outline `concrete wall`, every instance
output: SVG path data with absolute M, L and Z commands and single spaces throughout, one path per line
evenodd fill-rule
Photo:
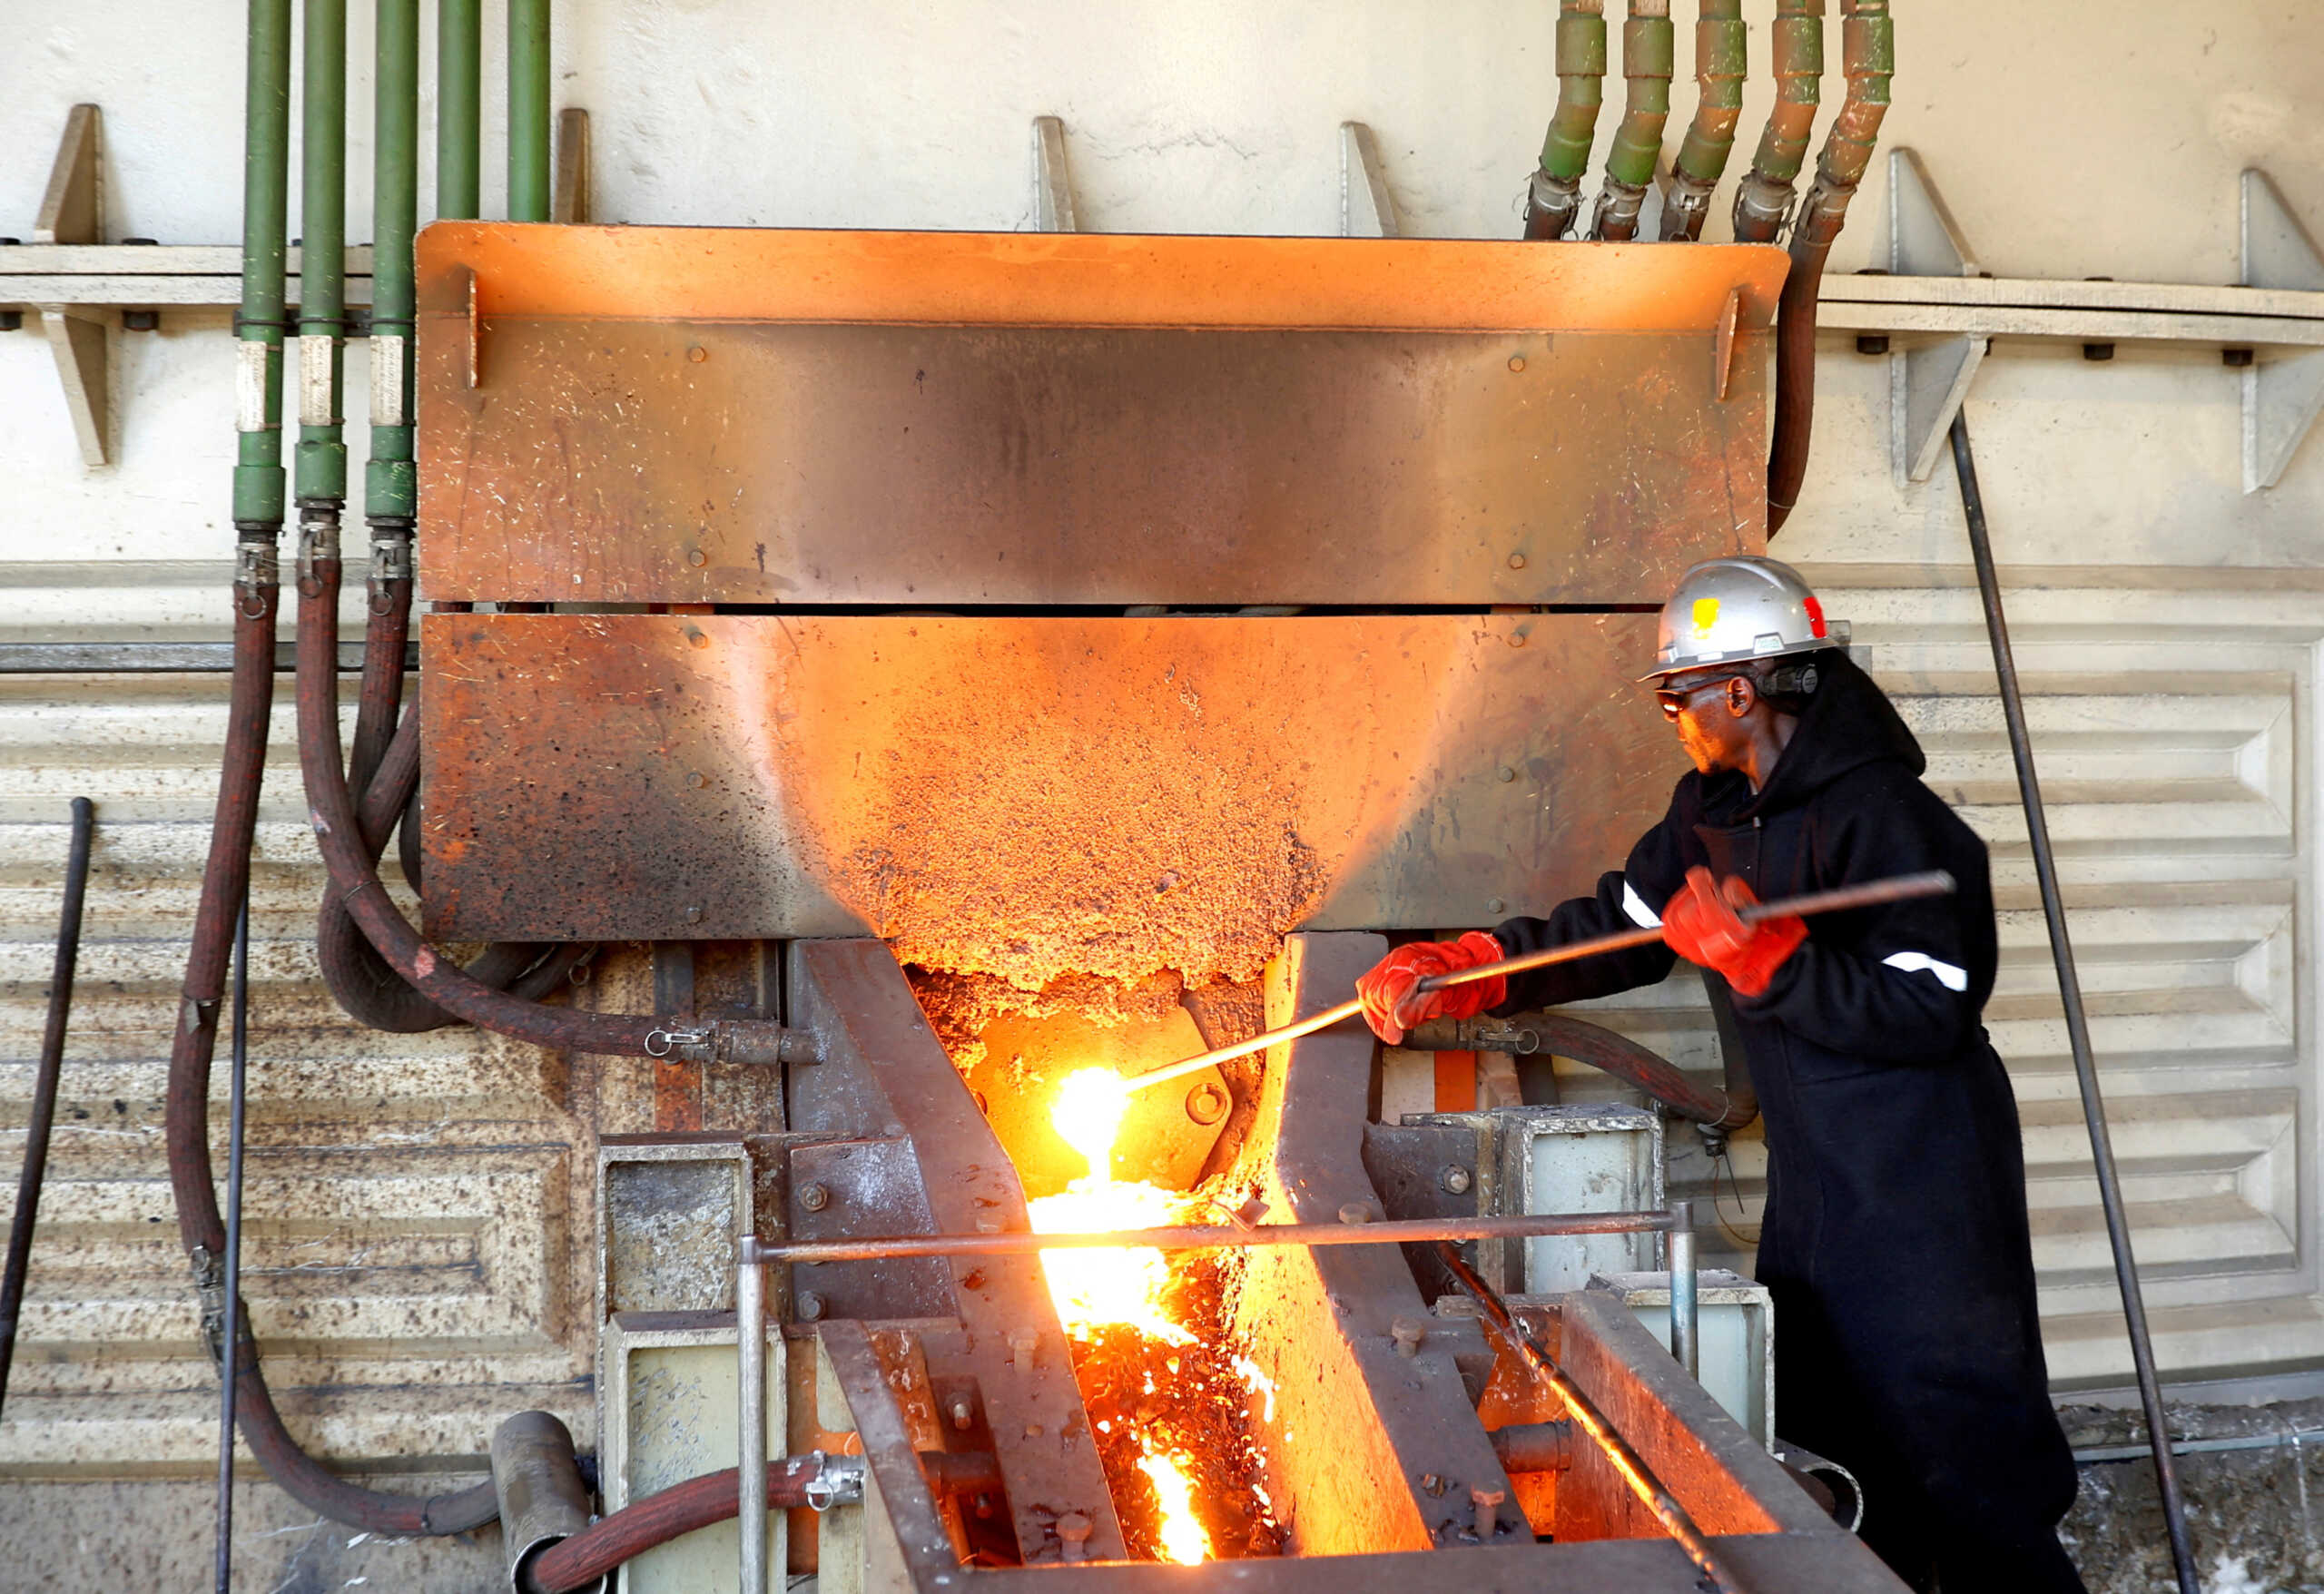
M 2275 490 L 2240 487 L 2238 379 L 2210 349 L 2126 346 L 2106 365 L 2063 347 L 2001 344 L 1968 403 L 2004 566 L 2164 1363 L 2188 1376 L 2324 1365 L 2324 1291 L 2314 1205 L 2319 1045 L 2313 967 L 2318 644 L 2324 632 L 2324 442 L 2310 444 Z M 1337 229 L 1339 122 L 1369 122 L 1410 231 L 1509 236 L 1552 92 L 1548 0 L 1262 5 L 1241 0 L 794 6 L 698 0 L 586 0 L 559 8 L 556 99 L 593 113 L 597 215 L 634 222 L 1016 229 L 1030 218 L 1029 119 L 1061 115 L 1084 225 L 1102 230 L 1324 232 Z M 544 1402 L 588 1433 L 586 1158 L 595 1131 L 650 1127 L 650 1082 L 632 1064 L 562 1062 L 459 1030 L 396 1041 L 358 1032 L 331 1011 L 305 943 L 318 876 L 288 758 L 277 760 L 260 836 L 251 1298 L 296 1414 L 325 1451 L 425 1469 L 478 1450 L 494 1416 Z M 160 1083 L 222 728 L 222 684 L 209 677 L 0 680 L 0 1123 L 23 1121 L 70 793 L 96 796 L 103 825 L 67 1089 L 0 1476 L 198 1476 L 215 1441 L 211 1392 L 160 1170 Z M 1886 143 L 1917 147 L 1988 269 L 2002 274 L 2227 283 L 2236 275 L 2236 172 L 2256 163 L 2324 226 L 2324 13 L 2286 5 L 1898 0 L 1898 88 Z M 1886 364 L 1830 337 L 1820 354 L 1817 445 L 1806 497 L 1775 551 L 1808 566 L 1931 747 L 1934 781 L 1994 843 L 2005 954 L 1991 1021 L 2024 1100 L 2048 1334 L 2062 1382 L 2119 1383 L 2127 1366 L 1952 485 L 1891 482 Z M 0 640 L 222 635 L 231 372 L 225 314 L 186 310 L 116 340 L 119 462 L 82 467 L 44 342 L 0 333 Z M 240 6 L 26 0 L 0 54 L 0 231 L 28 235 L 58 129 L 77 101 L 105 107 L 110 236 L 225 243 L 239 235 Z M 1698 1066 L 1709 1046 L 1689 986 L 1612 1005 L 1614 1021 Z M 1835 269 L 1877 259 L 1886 188 L 1876 167 Z M 1758 1162 L 1745 1143 L 1725 1215 L 1748 1238 Z M 356 135 L 353 239 L 368 236 L 368 139 Z M 487 52 L 487 124 L 497 118 L 497 42 Z M 487 146 L 487 213 L 498 209 L 497 140 Z M 1756 62 L 1772 0 L 1751 0 Z

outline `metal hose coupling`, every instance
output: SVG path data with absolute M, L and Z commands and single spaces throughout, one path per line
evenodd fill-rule
M 301 500 L 300 504 L 300 525 L 296 565 L 298 589 L 303 596 L 313 597 L 321 591 L 318 562 L 327 560 L 335 564 L 341 559 L 341 506 L 337 500 Z
M 822 1059 L 818 1043 L 813 1034 L 765 1020 L 714 1019 L 693 1025 L 665 1021 L 645 1037 L 645 1047 L 647 1056 L 681 1061 L 767 1066 L 815 1063 Z
M 386 614 L 394 601 L 390 584 L 415 578 L 413 526 L 410 520 L 375 517 L 371 520 L 368 595 L 370 613 Z
M 833 1456 L 820 1450 L 810 1452 L 816 1470 L 803 1485 L 807 1504 L 819 1514 L 841 1505 L 859 1504 L 863 1501 L 865 1486 L 865 1461 L 862 1456 Z

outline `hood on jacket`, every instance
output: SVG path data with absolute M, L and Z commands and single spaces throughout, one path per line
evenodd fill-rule
M 1825 786 L 1864 765 L 1885 761 L 1897 763 L 1916 779 L 1926 770 L 1925 754 L 1883 691 L 1846 654 L 1834 650 L 1816 660 L 1823 678 L 1816 695 L 1809 701 L 1766 785 L 1755 796 L 1740 773 L 1721 774 L 1706 782 L 1706 807 L 1723 823 L 1747 822 L 1805 802 Z

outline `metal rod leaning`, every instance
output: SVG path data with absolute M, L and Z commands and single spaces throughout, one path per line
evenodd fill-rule
M 739 1426 L 738 1466 L 739 1504 L 738 1519 L 740 1594 L 767 1594 L 766 1536 L 769 1504 L 765 1413 L 765 1342 L 764 1250 L 755 1235 L 744 1235 L 738 1241 L 736 1277 Z
M 1679 1201 L 1672 1205 L 1673 1220 L 1668 1231 L 1668 1261 L 1670 1294 L 1670 1352 L 1689 1377 L 1699 1378 L 1699 1292 L 1696 1242 L 1690 1202 Z
M 239 1290 L 246 1117 L 246 1072 L 248 1048 L 249 901 L 247 880 L 235 934 L 230 1053 L 230 1114 L 222 1343 L 227 1348 L 221 1360 L 219 1498 L 216 1514 L 215 1594 L 230 1594 L 232 1560 L 232 1494 L 236 1428 L 237 1359 L 232 1351 L 241 1328 Z
M 1952 893 L 1956 885 L 1949 872 L 1934 871 L 1876 881 L 1747 907 L 1738 914 L 1747 923 L 1775 917 L 1803 917 Z M 1362 1001 L 1353 998 L 1297 1021 L 1124 1080 L 1127 1088 L 1142 1090 L 1322 1029 L 1362 1014 Z M 1652 944 L 1664 939 L 1660 928 L 1646 928 L 1551 948 L 1421 980 L 1419 989 L 1433 990 Z
M 1721 1594 L 1741 1594 L 1741 1589 L 1689 1515 L 1590 1399 L 1515 1318 L 1502 1297 L 1472 1269 L 1453 1244 L 1440 1242 L 1438 1253 L 1457 1284 L 1477 1304 L 1485 1320 L 1507 1342 L 1527 1366 L 1562 1399 L 1573 1418 L 1602 1451 L 1633 1493 L 1652 1512 L 1699 1570 L 1707 1586 Z
M 1251 1225 L 1173 1225 L 1135 1230 L 1084 1233 L 1007 1232 L 993 1234 L 917 1235 L 756 1245 L 756 1255 L 765 1263 L 806 1264 L 908 1258 L 1020 1255 L 1052 1249 L 1138 1247 L 1172 1250 L 1399 1244 L 1662 1231 L 1673 1226 L 1673 1215 L 1657 1210 L 1393 1220 L 1336 1224 L 1290 1224 Z
M 2200 1594 L 2200 1582 L 2174 1462 L 2133 1251 L 2052 846 L 1965 419 L 1957 411 L 1951 427 L 1950 440 L 2024 810 L 2055 967 L 2073 1058 L 2152 1449 L 2181 1594 Z
M 30 1253 L 61 1078 L 62 1056 L 73 995 L 94 827 L 94 806 L 88 798 L 74 798 L 71 805 L 72 820 L 58 936 L 40 1054 L 36 1068 L 19 1188 L 9 1235 L 4 1274 L 0 1274 L 0 1407 L 5 1402 L 29 1265 Z

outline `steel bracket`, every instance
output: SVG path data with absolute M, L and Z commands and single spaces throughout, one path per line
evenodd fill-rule
M 1376 136 L 1366 123 L 1349 120 L 1340 125 L 1341 181 L 1340 185 L 1341 234 L 1347 237 L 1399 237 L 1400 224 L 1394 203 L 1387 185 Z
M 2243 485 L 2246 494 L 2276 486 L 2324 406 L 2324 350 L 2275 351 L 2262 359 L 2257 350 L 2242 373 L 2241 395 Z M 2324 290 L 2324 255 L 2265 172 L 2252 168 L 2240 177 L 2241 283 L 2248 288 L 2311 291 Z
M 109 336 L 113 315 L 78 304 L 47 301 L 37 306 L 84 464 L 93 468 L 110 463 L 112 403 Z M 35 245 L 92 245 L 103 242 L 103 206 L 101 109 L 92 103 L 74 106 L 68 116 L 33 233 Z
M 1032 124 L 1034 231 L 1052 232 L 1069 232 L 1079 231 L 1067 160 L 1064 123 L 1057 115 L 1036 116 Z
M 1990 339 L 1974 334 L 1947 337 L 1896 349 L 1890 354 L 1891 463 L 1897 487 L 1929 478 L 1949 428 L 1989 347 Z M 1890 153 L 1888 271 L 1894 275 L 1978 277 L 1981 271 L 1960 229 L 1915 152 L 1899 148 Z

